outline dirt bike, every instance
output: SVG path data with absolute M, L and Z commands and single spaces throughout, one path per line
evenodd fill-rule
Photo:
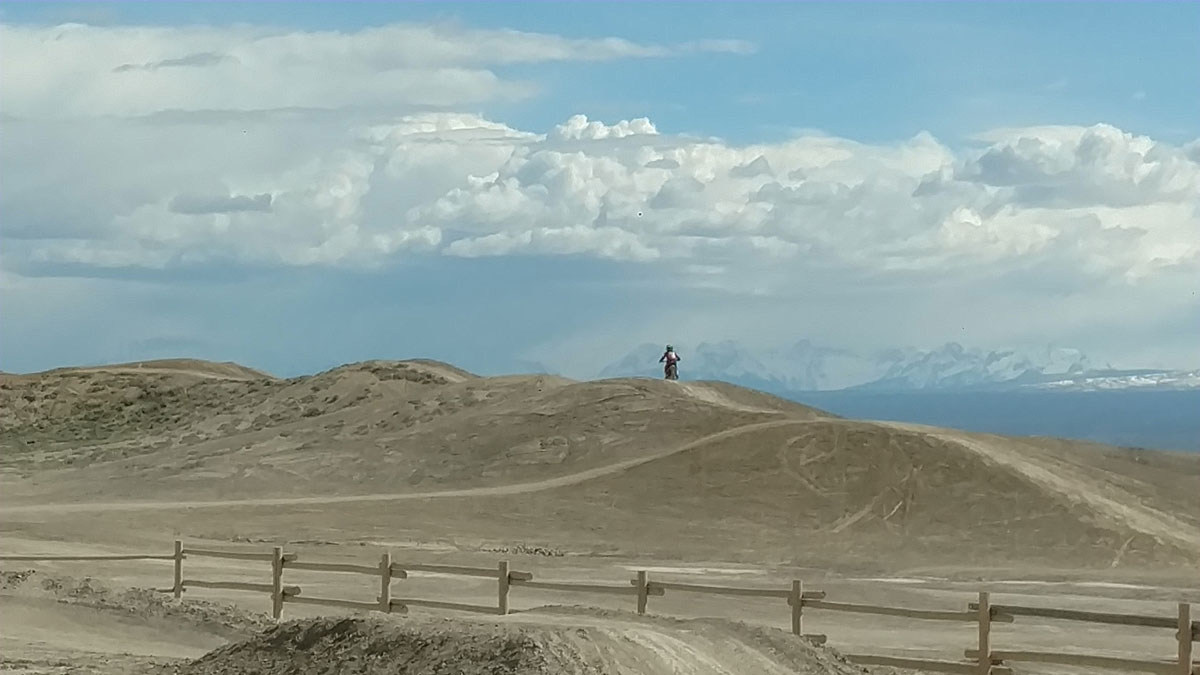
M 678 365 L 677 361 L 672 363 L 667 363 L 665 367 L 665 379 L 670 380 L 678 380 Z

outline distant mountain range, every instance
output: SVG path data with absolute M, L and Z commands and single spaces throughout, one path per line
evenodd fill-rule
M 682 378 L 721 380 L 782 395 L 801 392 L 844 391 L 891 393 L 918 391 L 1064 391 L 1177 390 L 1200 389 L 1200 371 L 1121 370 L 1095 364 L 1079 350 L 1051 347 L 1034 350 L 982 351 L 951 342 L 932 350 L 897 348 L 866 354 L 800 341 L 782 349 L 754 350 L 732 341 L 700 344 L 691 349 L 679 344 Z M 644 344 L 602 369 L 599 377 L 656 376 L 662 345 Z

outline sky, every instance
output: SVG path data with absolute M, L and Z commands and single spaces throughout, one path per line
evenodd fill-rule
M 0 6 L 0 371 L 28 372 L 60 366 L 174 357 L 232 360 L 287 376 L 367 359 L 437 358 L 487 375 L 541 368 L 588 378 L 641 343 L 735 340 L 753 351 L 801 341 L 862 351 L 959 343 L 981 349 L 1069 346 L 1117 367 L 1200 368 L 1200 39 L 1200 3 L 342 3 L 7 2 Z

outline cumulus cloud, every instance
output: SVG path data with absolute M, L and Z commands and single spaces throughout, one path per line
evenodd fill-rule
M 252 124 L 108 122 L 103 134 L 22 127 L 34 141 L 6 146 L 2 163 L 11 180 L 0 198 L 5 214 L 6 260 L 24 265 L 167 268 L 216 261 L 246 265 L 363 266 L 411 255 L 474 257 L 515 255 L 578 256 L 669 265 L 683 281 L 782 290 L 805 274 L 970 276 L 1049 273 L 1080 288 L 1099 283 L 1135 283 L 1166 267 L 1200 266 L 1200 169 L 1192 146 L 1178 147 L 1106 126 L 1001 130 L 979 149 L 954 152 L 925 133 L 896 144 L 870 145 L 827 136 L 803 136 L 772 144 L 743 146 L 664 135 L 646 118 L 605 123 L 577 115 L 541 134 L 470 114 L 424 113 L 385 120 L 365 120 L 345 130 L 305 116 Z M 55 160 L 54 143 L 68 144 L 79 160 Z M 53 195 L 74 194 L 69 210 Z
M 252 266 L 375 266 L 408 256 L 579 256 L 657 265 L 682 283 L 768 293 L 817 279 L 1006 278 L 1043 274 L 1064 290 L 1106 283 L 1136 284 L 1166 268 L 1195 269 L 1200 262 L 1200 141 L 1178 146 L 1105 125 L 996 129 L 980 135 L 977 148 L 954 151 L 928 133 L 890 144 L 866 144 L 813 132 L 770 144 L 741 145 L 664 133 L 648 118 L 600 121 L 578 114 L 546 129 L 521 129 L 481 115 L 446 111 L 532 92 L 527 84 L 504 79 L 491 69 L 505 64 L 665 57 L 697 50 L 743 53 L 753 46 L 731 41 L 656 46 L 611 39 L 572 39 L 542 34 L 402 24 L 347 33 L 292 33 L 260 28 L 0 27 L 0 52 L 7 74 L 0 82 L 6 115 L 0 120 L 4 262 L 11 268 L 168 268 L 212 264 Z
M 962 166 L 958 172 L 963 179 L 991 186 L 1011 188 L 1013 200 L 1027 205 L 1086 206 L 1091 205 L 1130 206 L 1161 201 L 1179 201 L 1200 192 L 1200 167 L 1184 148 L 1175 147 L 1125 132 L 1108 125 L 1097 125 L 1087 128 L 1058 128 L 1050 130 L 1013 131 L 1003 135 L 988 149 Z
M 621 121 L 613 125 L 607 125 L 598 121 L 589 121 L 585 115 L 579 114 L 571 117 L 566 123 L 556 126 L 551 133 L 552 138 L 560 140 L 599 140 L 617 138 L 624 138 L 637 135 L 657 135 L 658 131 L 647 118 L 640 118 L 633 120 Z

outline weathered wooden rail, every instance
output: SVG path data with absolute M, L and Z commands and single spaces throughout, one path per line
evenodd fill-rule
M 285 603 L 385 613 L 406 613 L 411 606 L 502 615 L 510 613 L 509 600 L 513 587 L 545 592 L 629 596 L 635 598 L 637 614 L 646 614 L 650 597 L 661 597 L 670 592 L 785 600 L 791 615 L 791 633 L 817 643 L 825 643 L 826 635 L 803 633 L 804 610 L 854 613 L 922 620 L 977 623 L 977 646 L 964 650 L 964 661 L 956 661 L 870 654 L 847 654 L 854 663 L 980 675 L 1010 675 L 1010 663 L 1035 662 L 1179 675 L 1200 675 L 1200 664 L 1193 662 L 1193 642 L 1200 641 L 1200 622 L 1191 620 L 1191 605 L 1179 602 L 1176 617 L 1101 612 L 991 603 L 989 592 L 983 591 L 961 611 L 899 607 L 827 600 L 825 590 L 805 590 L 801 580 L 792 580 L 789 587 L 739 587 L 651 580 L 646 571 L 638 571 L 628 585 L 535 579 L 533 572 L 512 570 L 508 561 L 499 561 L 495 568 L 394 561 L 390 552 L 384 551 L 377 565 L 301 560 L 299 555 L 274 546 L 270 551 L 228 550 L 186 546 L 177 540 L 172 554 L 55 555 L 0 555 L 0 562 L 172 561 L 175 581 L 169 590 L 177 599 L 190 588 L 230 590 L 262 593 L 271 596 L 273 618 L 280 619 Z M 1021 617 L 1175 630 L 1178 648 L 1175 659 L 1140 659 L 1093 654 L 992 649 L 991 624 L 1011 623 Z M 496 605 L 469 604 L 438 599 L 392 596 L 393 581 L 409 579 L 410 574 L 463 576 L 496 579 Z M 302 586 L 283 584 L 286 571 L 351 574 L 378 578 L 378 594 L 370 600 L 304 596 Z M 270 578 L 261 582 L 183 578 L 183 563 L 189 556 L 270 563 Z

